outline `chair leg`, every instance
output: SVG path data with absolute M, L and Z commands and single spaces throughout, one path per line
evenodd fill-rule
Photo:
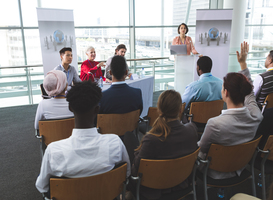
M 196 200 L 196 192 L 195 181 L 195 177 L 197 165 L 196 163 L 194 166 L 192 178 L 193 193 L 193 197 L 195 197 L 192 199 Z
M 254 153 L 253 157 L 252 158 L 250 168 L 251 166 L 251 172 L 252 184 L 252 188 L 253 196 L 256 197 L 256 191 L 255 178 L 254 167 L 254 163 L 258 152 L 257 149 Z
M 266 200 L 266 193 L 265 178 L 265 168 L 264 170 L 265 163 L 267 159 L 267 158 L 269 155 L 269 153 L 265 154 L 262 160 L 261 165 L 261 170 L 262 186 L 262 199 L 265 200 Z

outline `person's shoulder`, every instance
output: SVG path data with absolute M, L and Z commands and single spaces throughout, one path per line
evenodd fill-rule
M 86 60 L 82 62 L 82 66 L 84 64 L 87 64 L 88 60 Z

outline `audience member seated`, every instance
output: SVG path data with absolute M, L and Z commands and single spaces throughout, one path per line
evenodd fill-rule
M 191 102 L 212 101 L 221 99 L 222 80 L 218 78 L 213 76 L 211 73 L 212 65 L 212 61 L 210 57 L 206 56 L 203 56 L 198 59 L 197 64 L 197 73 L 200 79 L 191 83 L 187 86 L 183 95 L 182 96 L 183 104 L 185 101 L 186 105 L 185 108 L 186 112 L 187 112 L 190 106 Z
M 265 69 L 266 67 L 267 71 L 261 74 L 257 75 L 253 83 L 254 87 L 254 93 L 256 97 L 257 103 L 260 104 L 264 102 L 268 94 L 273 93 L 273 50 L 271 50 L 266 58 L 265 65 Z
M 80 78 L 82 81 L 89 80 L 93 81 L 100 79 L 101 76 L 103 79 L 103 81 L 110 82 L 110 80 L 105 78 L 102 73 L 101 68 L 101 67 L 105 67 L 105 63 L 103 62 L 98 62 L 94 61 L 96 57 L 96 52 L 94 48 L 94 47 L 91 46 L 86 49 L 86 54 L 88 58 L 88 59 L 83 62 L 81 66 L 81 71 Z
M 273 127 L 271 123 L 272 123 L 273 115 L 273 108 L 268 108 L 267 110 L 266 108 L 263 114 L 263 118 L 264 117 L 258 128 L 256 135 L 262 135 L 261 142 L 260 140 L 259 147 L 261 149 L 263 149 L 266 143 L 269 136 L 272 135 L 273 135 Z
M 238 73 L 229 73 L 225 76 L 222 91 L 222 97 L 227 105 L 227 110 L 223 110 L 221 115 L 213 118 L 209 119 L 202 136 L 198 144 L 201 148 L 199 155 L 201 158 L 205 158 L 206 154 L 209 150 L 210 145 L 213 143 L 228 146 L 236 145 L 247 142 L 253 139 L 257 130 L 258 126 L 262 120 L 263 117 L 260 110 L 257 105 L 254 94 L 252 90 L 251 80 L 249 71 L 247 67 L 246 61 L 248 50 L 248 45 L 244 42 L 241 46 L 241 53 L 237 52 L 237 58 L 242 70 Z M 228 173 L 219 172 L 212 170 L 207 171 L 209 176 L 215 179 L 220 179 L 229 178 L 240 174 L 243 169 L 234 172 Z
M 173 90 L 167 90 L 162 93 L 159 97 L 157 105 L 159 112 L 159 116 L 156 120 L 151 130 L 144 136 L 140 145 L 136 150 L 134 158 L 129 158 L 133 160 L 132 171 L 132 175 L 136 176 L 137 174 L 141 158 L 142 159 L 172 159 L 181 157 L 192 153 L 198 148 L 197 143 L 198 139 L 197 130 L 196 126 L 192 122 L 185 125 L 182 124 L 179 117 L 182 112 L 182 101 L 181 97 L 179 93 Z M 185 188 L 190 184 L 190 180 L 187 180 L 175 187 L 165 190 L 160 190 L 149 188 L 142 186 L 140 188 L 140 194 L 149 199 L 156 199 L 160 198 L 163 193 L 169 193 L 173 190 L 177 190 Z M 125 134 L 124 142 L 130 157 L 130 152 L 137 148 L 126 144 L 127 140 L 130 142 L 136 140 L 134 134 Z M 129 188 L 135 188 L 133 182 L 130 182 Z M 131 141 L 127 138 L 131 137 Z
M 125 55 L 127 50 L 126 46 L 124 44 L 120 44 L 120 46 L 119 44 L 115 50 L 115 55 L 123 56 L 125 58 Z M 111 68 L 111 63 L 113 56 L 109 58 L 106 63 L 105 72 L 105 77 L 110 80 L 112 80 L 112 77 L 110 73 L 109 72 Z M 126 70 L 128 70 L 127 74 L 129 78 L 130 78 L 132 74 L 130 72 L 129 74 L 129 69 L 127 63 L 126 61 L 126 63 Z M 125 59 L 125 61 L 127 60 Z
M 67 89 L 69 90 L 73 83 L 81 82 L 81 78 L 80 80 L 77 70 L 76 71 L 75 67 L 74 67 L 69 64 L 71 64 L 73 55 L 72 54 L 72 49 L 69 47 L 64 47 L 59 51 L 61 60 L 61 64 L 54 68 L 54 70 L 58 70 L 63 71 L 66 75 L 67 77 L 68 87 Z
M 112 58 L 111 65 L 110 73 L 112 76 L 112 83 L 111 87 L 103 92 L 102 98 L 100 102 L 100 109 L 99 114 L 121 114 L 131 112 L 140 109 L 140 115 L 143 108 L 143 103 L 141 90 L 139 89 L 128 86 L 125 82 L 125 78 L 127 75 L 126 62 L 123 56 L 115 56 Z
M 96 128 L 93 125 L 95 116 L 98 114 L 99 108 L 98 104 L 102 96 L 101 89 L 96 84 L 89 81 L 86 81 L 73 86 L 67 95 L 67 100 L 69 103 L 69 109 L 74 113 L 75 119 L 75 126 L 70 137 L 66 139 L 50 143 L 45 152 L 42 162 L 40 173 L 35 184 L 40 193 L 45 193 L 49 191 L 49 185 L 50 177 L 62 177 L 73 178 L 86 177 L 104 173 L 114 168 L 115 164 L 122 162 L 127 162 L 127 176 L 129 176 L 131 168 L 129 158 L 125 147 L 119 137 L 114 134 L 106 134 L 102 135 L 98 133 Z
M 65 73 L 61 71 L 57 70 L 53 70 L 49 72 L 48 72 L 43 82 L 43 86 L 47 94 L 54 98 L 48 99 L 43 99 L 39 104 L 37 108 L 34 125 L 35 129 L 39 129 L 39 122 L 40 120 L 51 119 L 60 119 L 72 117 L 75 115 L 70 111 L 68 107 L 68 103 L 66 100 L 65 92 L 67 88 L 67 79 Z

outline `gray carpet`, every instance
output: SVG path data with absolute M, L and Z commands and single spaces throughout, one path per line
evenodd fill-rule
M 37 105 L 26 105 L 28 106 L 23 106 L 4 108 L 0 108 L 0 125 L 1 129 L 0 133 L 1 137 L 0 144 L 0 199 L 3 200 L 8 200 L 43 199 L 35 187 L 35 182 L 40 170 L 40 162 L 39 141 L 34 136 L 34 121 Z M 251 194 L 251 184 L 249 180 L 237 186 L 236 186 L 229 190 L 230 196 L 238 192 L 241 192 Z M 203 200 L 203 189 L 201 181 L 197 181 L 197 196 L 199 200 Z M 217 189 L 211 187 L 208 191 L 210 200 L 219 199 L 216 196 Z M 156 92 L 154 96 L 154 106 L 156 106 L 156 102 L 160 92 Z M 261 188 L 257 188 L 257 194 L 260 199 L 261 197 Z M 191 194 L 184 199 L 189 200 L 193 198 Z

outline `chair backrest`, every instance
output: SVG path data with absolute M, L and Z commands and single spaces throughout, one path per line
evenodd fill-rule
M 126 163 L 121 166 L 108 172 L 101 174 L 93 176 L 81 178 L 50 178 L 50 189 L 51 199 L 55 198 L 57 200 L 65 200 L 86 199 L 107 200 L 111 200 L 118 196 L 122 191 L 123 187 L 123 183 L 126 181 L 126 177 L 127 163 Z
M 98 114 L 97 117 L 97 128 L 99 128 L 101 134 L 113 133 L 118 135 L 121 136 L 125 134 L 125 132 L 134 130 L 137 128 L 140 114 L 140 110 L 136 110 L 131 112 L 123 114 Z
M 175 159 L 163 160 L 141 159 L 139 168 L 138 173 L 142 173 L 141 185 L 151 188 L 158 189 L 164 189 L 173 187 L 183 182 L 190 175 L 192 171 L 200 149 L 199 147 L 195 152 L 180 158 Z
M 265 107 L 266 109 L 269 108 L 273 107 L 273 93 L 269 93 L 271 94 L 268 94 L 266 98 L 264 104 L 265 102 Z
M 192 117 L 191 121 L 197 122 L 200 123 L 207 123 L 207 122 L 210 118 L 218 116 L 221 114 L 221 110 L 223 109 L 224 101 L 222 100 L 215 100 L 217 101 L 201 102 L 192 102 L 190 108 L 189 114 L 193 116 Z
M 237 145 L 231 146 L 225 146 L 217 144 L 211 144 L 207 157 L 211 157 L 211 160 L 209 168 L 220 172 L 232 172 L 241 169 L 249 163 L 252 158 L 257 147 L 262 136 L 259 137 L 259 138 L 252 140 L 248 142 Z
M 73 128 L 74 128 L 74 118 L 70 118 L 66 119 L 61 119 L 51 120 L 39 121 L 39 132 L 40 136 L 43 136 L 43 140 L 46 145 L 50 144 L 52 142 L 67 138 L 71 136 Z
M 267 159 L 273 161 L 273 135 L 270 135 L 268 138 L 263 150 L 265 151 L 270 150 L 270 153 Z M 263 157 L 264 155 L 265 154 L 260 155 Z
M 158 112 L 157 107 L 149 107 L 148 113 L 147 116 L 148 117 L 150 118 L 149 125 L 150 126 L 152 126 L 157 118 L 159 117 L 159 113 Z

